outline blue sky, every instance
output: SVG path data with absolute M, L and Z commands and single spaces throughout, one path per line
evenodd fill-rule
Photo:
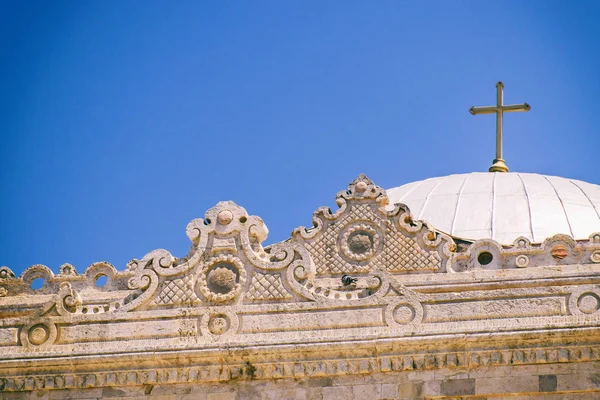
M 295 226 L 310 225 L 312 212 L 321 205 L 334 206 L 334 196 L 362 171 L 386 189 L 434 176 L 487 170 L 494 156 L 494 116 L 470 116 L 470 105 L 494 105 L 496 80 L 504 81 L 506 103 L 529 102 L 533 110 L 505 116 L 504 156 L 511 171 L 534 172 L 600 183 L 598 160 L 600 145 L 597 111 L 600 88 L 600 2 L 535 1 L 517 2 L 434 1 L 430 2 L 368 1 L 244 1 L 202 2 L 3 1 L 0 5 L 0 120 L 2 124 L 0 152 L 0 263 L 19 273 L 30 264 L 43 263 L 55 271 L 67 261 L 81 272 L 92 262 L 109 261 L 121 270 L 131 258 L 139 258 L 155 248 L 165 248 L 182 257 L 190 247 L 184 227 L 219 201 L 231 199 L 265 220 L 270 232 L 267 244 L 286 239 Z

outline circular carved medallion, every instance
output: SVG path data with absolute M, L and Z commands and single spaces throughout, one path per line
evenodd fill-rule
M 525 255 L 520 255 L 516 257 L 515 263 L 517 267 L 522 268 L 527 267 L 529 264 L 529 258 Z
M 600 309 L 600 298 L 594 293 L 584 293 L 578 298 L 577 305 L 580 311 L 585 314 L 592 314 Z
M 227 255 L 223 254 L 208 260 L 204 266 L 198 280 L 199 290 L 204 297 L 214 302 L 221 303 L 227 302 L 232 300 L 240 293 L 246 282 L 246 272 L 242 264 L 238 258 L 231 255 Z
M 29 329 L 28 338 L 30 343 L 35 345 L 39 345 L 44 343 L 48 340 L 49 336 L 49 331 L 47 327 L 41 324 L 38 324 Z
M 208 324 L 208 328 L 211 333 L 215 335 L 221 335 L 225 333 L 230 328 L 230 323 L 229 319 L 226 315 L 222 314 L 212 315 L 209 320 Z
M 355 188 L 358 193 L 364 193 L 368 187 L 367 183 L 363 181 L 359 181 L 361 182 L 356 183 Z
M 409 305 L 405 304 L 406 305 L 400 305 L 394 310 L 393 315 L 395 321 L 400 324 L 407 324 L 413 321 L 415 317 L 415 311 L 413 307 Z
M 207 281 L 209 289 L 213 292 L 216 293 L 226 294 L 230 292 L 234 289 L 238 279 L 237 271 L 229 264 L 218 265 L 210 271 L 207 277 Z
M 57 329 L 54 323 L 52 323 L 48 318 L 43 318 L 22 327 L 20 334 L 21 343 L 25 346 L 35 346 L 51 344 L 56 340 L 57 334 Z
M 363 254 L 367 252 L 373 248 L 373 240 L 372 235 L 366 232 L 362 231 L 357 231 L 350 236 L 348 240 L 348 246 L 350 250 L 355 254 Z
M 380 236 L 376 229 L 370 225 L 365 223 L 360 223 L 352 225 L 343 231 L 340 240 L 342 253 L 351 260 L 356 261 L 365 261 L 374 256 L 380 244 Z

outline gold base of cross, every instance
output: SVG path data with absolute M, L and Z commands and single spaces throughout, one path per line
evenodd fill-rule
M 509 170 L 503 159 L 494 159 L 493 161 L 493 165 L 489 168 L 489 172 L 508 172 Z

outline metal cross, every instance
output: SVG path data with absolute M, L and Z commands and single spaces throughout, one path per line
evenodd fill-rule
M 489 172 L 508 172 L 508 169 L 502 156 L 502 136 L 503 114 L 505 112 L 517 112 L 522 111 L 527 112 L 531 109 L 530 105 L 526 103 L 511 105 L 503 105 L 503 94 L 504 84 L 500 81 L 496 84 L 497 92 L 497 102 L 496 106 L 472 107 L 468 110 L 472 115 L 483 114 L 491 114 L 496 113 L 496 157 L 493 162 L 493 165 L 489 168 Z

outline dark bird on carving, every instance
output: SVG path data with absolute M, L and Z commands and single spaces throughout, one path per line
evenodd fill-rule
M 353 284 L 354 284 L 357 282 L 358 278 L 355 278 L 345 274 L 343 274 L 341 278 L 342 283 L 346 286 Z

